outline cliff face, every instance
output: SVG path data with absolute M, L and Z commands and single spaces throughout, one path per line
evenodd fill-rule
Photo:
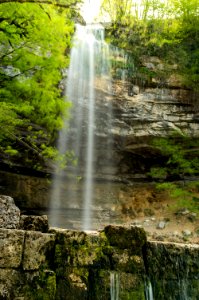
M 170 299 L 197 299 L 197 295 L 199 287 L 199 282 L 197 273 L 199 269 L 199 263 L 195 259 L 198 246 L 192 245 L 175 244 L 170 243 L 156 242 L 151 242 L 146 245 L 145 249 L 146 265 L 146 269 L 152 283 L 154 299 L 166 299 L 170 297 Z
M 166 137 L 175 132 L 197 139 L 199 135 L 199 115 L 198 96 L 193 91 L 185 89 L 179 76 L 173 75 L 163 82 L 152 77 L 150 82 L 136 81 L 131 82 L 119 79 L 113 81 L 112 87 L 96 80 L 95 84 L 96 92 L 96 102 L 95 106 L 97 121 L 95 129 L 94 148 L 94 162 L 95 167 L 94 180 L 94 198 L 93 205 L 95 212 L 95 228 L 99 228 L 101 225 L 120 218 L 122 208 L 132 218 L 144 212 L 140 204 L 144 203 L 145 209 L 150 208 L 151 202 L 161 201 L 160 197 L 154 194 L 152 190 L 143 194 L 143 183 L 150 180 L 148 173 L 153 165 L 161 166 L 164 158 L 158 149 L 151 145 L 151 140 L 155 137 Z M 51 186 L 52 181 L 44 178 L 1 172 L 0 185 L 0 192 L 13 196 L 20 208 L 31 209 L 49 209 Z M 70 172 L 70 167 L 66 170 L 66 182 L 63 186 L 63 195 L 67 195 L 69 186 L 77 190 L 79 202 L 77 204 L 71 195 L 67 202 L 63 200 L 62 208 L 67 210 L 66 214 L 69 221 L 67 228 L 73 228 L 74 220 L 79 220 L 80 211 L 82 204 L 81 196 L 83 192 L 84 170 L 86 131 L 88 119 L 85 117 L 82 136 L 81 158 L 79 162 L 82 167 L 79 181 L 77 185 L 73 187 L 73 183 L 67 177 Z M 142 64 L 149 69 L 162 68 L 160 61 L 156 58 L 148 58 Z M 46 170 L 52 172 L 49 166 Z M 141 184 L 139 189 L 136 184 Z
M 170 72 L 168 75 L 164 65 L 158 57 L 142 57 L 142 66 L 146 73 L 157 74 L 161 72 L 161 76 L 148 77 L 144 74 L 136 74 L 134 78 L 121 75 L 128 71 L 119 68 L 115 70 L 115 78 L 112 82 L 102 79 L 96 78 L 95 83 L 95 94 L 96 98 L 95 107 L 94 150 L 94 158 L 95 172 L 94 177 L 97 179 L 110 179 L 114 181 L 138 180 L 138 181 L 147 179 L 147 173 L 154 164 L 161 165 L 162 156 L 160 152 L 150 144 L 154 137 L 167 137 L 174 133 L 197 139 L 199 135 L 199 94 L 184 86 L 183 80 L 176 71 L 177 65 L 169 66 Z M 84 122 L 82 126 L 81 155 L 79 162 L 83 173 L 86 149 L 87 134 L 86 129 L 88 126 L 87 109 L 86 100 L 81 109 L 85 112 Z M 19 169 L 27 172 L 29 166 L 23 161 L 14 161 L 14 158 L 9 156 L 3 159 L 6 165 L 10 165 L 11 169 L 15 170 Z M 53 173 L 52 165 L 48 164 L 44 168 L 45 172 Z M 68 142 L 69 146 L 73 139 L 75 127 L 71 129 L 71 138 Z M 37 143 L 46 143 L 43 139 Z M 30 174 L 34 170 L 28 170 Z
M 194 92 L 184 88 L 181 83 L 174 76 L 169 79 L 167 84 L 163 87 L 158 85 L 158 83 L 152 84 L 147 87 L 140 86 L 124 81 L 118 80 L 113 82 L 113 95 L 104 95 L 105 102 L 112 98 L 112 115 L 113 119 L 109 130 L 113 143 L 113 152 L 112 157 L 115 163 L 111 174 L 117 178 L 131 180 L 137 180 L 147 178 L 147 173 L 154 164 L 161 164 L 162 157 L 160 152 L 151 144 L 152 139 L 158 137 L 168 137 L 174 134 L 183 135 L 194 139 L 199 137 L 199 117 L 198 96 Z M 103 165 L 103 156 L 99 149 L 96 149 L 96 152 L 99 157 L 97 161 L 101 162 L 101 167 L 97 171 L 104 173 L 107 167 Z M 103 112 L 106 105 L 103 106 L 99 96 L 97 103 Z M 107 127 L 105 123 L 105 130 L 103 133 L 105 136 Z M 102 136 L 102 132 L 97 132 L 98 136 Z
M 185 87 L 183 83 L 183 79 L 176 73 L 175 66 L 169 66 L 174 72 L 167 75 L 165 67 L 157 57 L 145 57 L 142 62 L 143 66 L 147 72 L 152 72 L 161 71 L 163 75 L 164 79 L 155 77 L 145 78 L 143 74 L 137 74 L 135 78 L 126 78 L 122 79 L 124 70 L 118 68 L 115 71 L 115 79 L 112 80 L 112 86 L 99 79 L 95 79 L 95 93 L 96 97 L 95 108 L 95 113 L 96 125 L 94 130 L 95 136 L 94 141 L 94 152 L 95 154 L 94 163 L 96 167 L 94 176 L 97 179 L 105 178 L 115 180 L 131 181 L 147 179 L 147 174 L 153 165 L 161 165 L 162 155 L 151 143 L 153 138 L 160 137 L 168 137 L 173 134 L 190 137 L 194 139 L 198 138 L 199 134 L 199 95 L 195 92 Z M 82 154 L 80 164 L 84 165 L 86 133 L 83 128 L 82 149 L 81 147 Z M 88 118 L 84 118 L 84 128 L 88 127 Z M 83 107 L 86 115 L 87 107 Z

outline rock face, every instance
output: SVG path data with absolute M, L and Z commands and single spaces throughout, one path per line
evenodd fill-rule
M 137 85 L 119 80 L 113 82 L 114 95 L 108 95 L 104 96 L 104 103 L 112 97 L 112 110 L 113 120 L 110 129 L 109 125 L 109 134 L 112 135 L 113 147 L 112 159 L 116 162 L 116 168 L 109 168 L 109 174 L 114 178 L 118 178 L 132 181 L 145 179 L 150 167 L 156 164 L 160 164 L 161 158 L 160 152 L 151 145 L 151 140 L 156 137 L 167 137 L 174 133 L 182 134 L 189 137 L 198 138 L 199 134 L 199 106 L 197 105 L 198 97 L 194 92 L 184 89 L 180 84 L 173 81 L 173 85 L 169 82 L 163 87 L 159 87 L 157 83 L 155 86 L 148 87 L 135 86 Z M 99 162 L 97 171 L 102 174 L 106 174 L 107 170 L 107 165 L 103 159 L 103 155 L 100 151 L 103 147 L 99 148 L 95 150 L 98 156 L 97 162 Z M 106 105 L 103 106 L 101 98 L 96 104 L 100 106 L 100 110 L 105 113 Z M 96 135 L 100 136 L 107 135 L 106 130 L 107 126 L 105 124 L 103 132 L 97 131 Z M 102 131 L 104 127 L 100 127 Z M 101 145 L 104 143 L 102 139 Z
M 102 182 L 115 183 L 126 183 L 133 184 L 148 181 L 150 168 L 154 166 L 162 166 L 163 158 L 159 150 L 151 145 L 151 140 L 155 137 L 166 137 L 174 131 L 197 139 L 199 135 L 199 112 L 198 95 L 192 91 L 185 88 L 180 78 L 177 74 L 172 74 L 164 83 L 153 78 L 147 83 L 124 81 L 120 79 L 114 80 L 112 89 L 104 88 L 103 83 L 96 80 L 96 100 L 95 107 L 98 120 L 95 130 L 95 146 L 94 153 L 95 155 L 93 163 L 95 166 L 94 179 L 96 182 L 94 189 L 94 206 L 107 210 L 108 199 L 117 199 L 120 193 L 119 186 L 115 186 L 111 189 L 112 197 L 109 196 L 110 193 Z M 14 197 L 20 208 L 29 209 L 33 209 L 37 208 L 46 209 L 49 207 L 51 186 L 49 179 L 2 172 L 0 178 L 0 193 L 7 193 Z M 149 70 L 164 69 L 160 60 L 156 57 L 145 57 L 143 60 L 143 66 Z M 79 180 L 77 190 L 79 203 L 75 203 L 74 198 L 65 204 L 65 196 L 63 198 L 63 208 L 81 208 L 82 203 L 81 196 L 83 193 L 83 188 Z M 65 195 L 69 194 L 67 187 L 72 183 L 68 180 L 66 173 L 66 182 L 70 184 L 64 184 L 62 194 Z M 86 145 L 82 143 L 81 151 L 82 156 L 78 163 L 86 159 L 85 153 Z M 86 142 L 85 129 L 88 121 L 85 117 L 85 125 L 82 130 L 82 139 Z M 107 137 L 110 136 L 110 141 L 107 145 Z M 174 73 L 178 71 L 173 66 Z M 83 171 L 80 177 L 84 178 Z M 100 202 L 104 199 L 105 204 Z M 53 171 L 48 169 L 49 173 Z M 73 224 L 69 227 L 72 228 Z
M 8 196 L 1 195 L 0 198 L 0 208 L 1 206 L 0 215 L 0 228 L 2 228 L 13 229 L 18 228 L 20 219 L 20 212 L 19 208 L 15 205 L 13 198 L 12 198 Z
M 116 228 L 109 226 L 105 231 L 89 233 L 65 230 L 51 230 L 51 233 L 44 233 L 28 231 L 1 229 L 0 234 L 5 238 L 2 240 L 3 248 L 1 252 L 0 269 L 0 299 L 17 300 L 19 296 L 23 299 L 63 299 L 67 300 L 88 299 L 94 300 L 102 299 L 106 300 L 110 299 L 110 275 L 114 278 L 113 274 L 119 274 L 120 281 L 119 286 L 121 299 L 130 299 L 133 297 L 140 299 L 144 299 L 144 282 L 143 280 L 145 271 L 144 262 L 142 255 L 142 248 L 146 241 L 146 236 L 143 230 L 138 228 L 124 228 L 120 227 Z M 115 231 L 124 234 L 123 240 L 118 241 L 116 245 L 113 245 L 113 235 Z M 126 237 L 128 237 L 128 243 L 124 245 L 123 243 Z
M 31 207 L 32 209 L 40 207 L 49 207 L 49 198 L 50 186 L 49 181 L 45 178 L 36 177 L 18 174 L 13 173 L 9 172 L 4 172 L 0 171 L 0 193 L 5 193 L 14 197 L 16 204 L 22 209 L 27 207 Z
M 181 299 L 183 296 L 183 299 L 198 299 L 199 283 L 199 245 L 189 245 L 177 244 L 158 242 L 152 242 L 145 245 L 145 264 L 147 272 L 152 283 L 154 299 Z
M 175 131 L 184 135 L 197 138 L 199 135 L 199 115 L 198 94 L 185 87 L 182 80 L 176 71 L 174 66 L 173 74 L 168 76 L 163 83 L 152 77 L 150 82 L 136 82 L 136 77 L 134 82 L 130 79 L 126 80 L 118 79 L 114 79 L 112 83 L 112 90 L 108 87 L 104 87 L 104 82 L 96 78 L 95 87 L 96 101 L 95 106 L 96 114 L 95 141 L 95 157 L 96 170 L 95 175 L 97 179 L 106 177 L 114 179 L 138 179 L 148 172 L 149 165 L 153 164 L 155 151 L 150 144 L 150 140 L 155 137 L 166 137 Z M 143 67 L 148 71 L 162 68 L 162 62 L 156 57 L 145 57 L 143 60 Z M 107 143 L 107 136 L 111 137 L 112 149 L 110 157 L 105 154 L 106 150 L 111 150 Z M 85 129 L 89 119 L 85 118 L 82 131 L 83 141 L 87 140 Z M 85 160 L 85 144 L 82 142 L 81 150 L 82 154 L 81 160 Z M 114 162 L 111 165 L 107 163 L 110 159 Z M 43 188 L 38 181 L 39 191 Z M 49 173 L 53 171 L 48 169 Z M 167 76 L 166 70 L 164 75 Z M 81 108 L 86 110 L 86 107 Z M 73 127 L 72 132 L 75 132 Z M 28 185 L 28 179 L 26 179 Z M 46 201 L 44 197 L 43 201 Z
M 101 231 L 88 233 L 84 232 L 59 229 L 52 229 L 47 233 L 20 230 L 0 229 L 0 300 L 36 300 L 40 299 L 47 300 L 111 300 L 114 294 L 119 294 L 120 300 L 135 299 L 144 300 L 147 293 L 147 282 L 149 277 L 152 284 L 154 299 L 163 300 L 168 299 L 179 299 L 179 295 L 186 292 L 186 287 L 189 299 L 198 300 L 199 264 L 199 246 L 148 242 L 146 240 L 146 235 L 143 229 L 138 227 L 125 227 L 109 225 Z

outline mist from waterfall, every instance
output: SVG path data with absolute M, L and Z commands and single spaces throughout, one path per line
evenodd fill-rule
M 93 180 L 95 172 L 95 156 L 94 149 L 97 142 L 96 137 L 96 132 L 101 125 L 101 121 L 97 109 L 96 97 L 100 98 L 96 93 L 96 86 L 110 92 L 111 90 L 109 47 L 104 40 L 104 28 L 99 24 L 82 26 L 77 24 L 70 57 L 70 65 L 68 71 L 66 82 L 66 100 L 71 102 L 70 118 L 65 121 L 64 127 L 59 136 L 58 146 L 60 154 L 63 155 L 67 152 L 71 159 L 71 163 L 68 162 L 67 170 L 60 170 L 57 166 L 56 174 L 54 180 L 51 201 L 51 211 L 49 217 L 51 225 L 60 227 L 60 213 L 63 207 L 71 207 L 80 209 L 82 216 L 81 228 L 84 230 L 92 230 L 92 225 L 93 187 Z M 109 130 L 111 119 L 111 106 L 108 104 L 107 111 L 106 130 Z M 77 193 L 77 189 L 73 186 L 81 184 L 82 186 L 81 196 Z M 110 140 L 106 140 L 107 147 L 106 152 L 110 151 Z M 71 185 L 67 192 L 64 192 L 63 187 L 67 185 Z

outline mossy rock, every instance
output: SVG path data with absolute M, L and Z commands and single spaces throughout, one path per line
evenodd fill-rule
M 117 274 L 118 287 L 119 299 L 122 300 L 145 300 L 145 289 L 143 280 L 136 274 L 132 274 L 123 272 L 117 272 L 114 274 Z M 116 284 L 115 282 L 115 286 L 116 288 Z
M 110 245 L 114 247 L 116 247 L 120 249 L 129 249 L 129 251 L 135 254 L 141 254 L 143 245 L 146 243 L 146 234 L 144 230 L 144 229 L 135 226 L 133 227 L 127 227 L 108 225 L 110 226 L 105 227 L 104 231 Z
M 197 279 L 193 280 L 189 280 L 185 278 L 182 280 L 162 280 L 154 281 L 152 282 L 153 292 L 154 299 L 162 300 L 169 299 L 187 299 L 198 300 L 199 282 Z
M 113 253 L 111 257 L 111 261 L 112 269 L 117 271 L 129 273 L 134 274 L 144 274 L 145 272 L 145 268 L 143 258 L 142 256 L 134 255 L 129 254 L 129 251 L 126 249 L 123 250 L 115 248 Z
M 64 231 L 63 233 L 59 232 L 57 236 L 57 243 L 55 247 L 55 266 L 56 270 L 60 269 L 61 272 L 63 272 L 63 268 L 70 267 L 80 267 L 105 268 L 109 268 L 110 264 L 108 257 L 103 251 L 108 244 L 106 237 L 99 233 L 95 233 L 87 234 L 83 232 L 69 231 Z
M 57 288 L 56 299 L 59 300 L 75 300 L 79 299 L 83 300 L 88 298 L 88 278 L 89 274 L 88 269 L 84 268 L 75 268 L 67 267 L 62 274 L 62 276 L 57 278 Z
M 25 300 L 55 300 L 56 292 L 56 276 L 54 272 L 50 270 L 41 270 L 33 276 L 30 281 L 30 279 L 28 275 L 27 278 L 27 283 L 24 287 L 23 291 L 23 295 Z
M 151 279 L 158 280 L 180 280 L 184 279 L 185 273 L 187 279 L 199 279 L 199 249 L 198 245 L 184 244 L 178 244 L 155 242 L 147 242 L 144 248 L 145 264 L 148 274 L 150 273 Z

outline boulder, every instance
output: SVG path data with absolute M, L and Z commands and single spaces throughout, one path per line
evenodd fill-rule
M 157 229 L 164 229 L 166 225 L 166 222 L 164 221 L 160 221 L 157 225 Z
M 135 226 L 128 227 L 120 226 L 116 226 L 110 225 L 105 227 L 104 231 L 107 238 L 111 246 L 118 247 L 116 248 L 123 249 L 129 249 L 135 254 L 141 254 L 142 252 L 142 247 L 146 242 L 146 234 L 143 228 L 142 228 Z
M 19 208 L 15 205 L 13 198 L 8 196 L 2 195 L 0 195 L 0 208 L 1 206 L 0 215 L 0 228 L 15 229 L 19 227 L 20 216 L 20 212 Z

